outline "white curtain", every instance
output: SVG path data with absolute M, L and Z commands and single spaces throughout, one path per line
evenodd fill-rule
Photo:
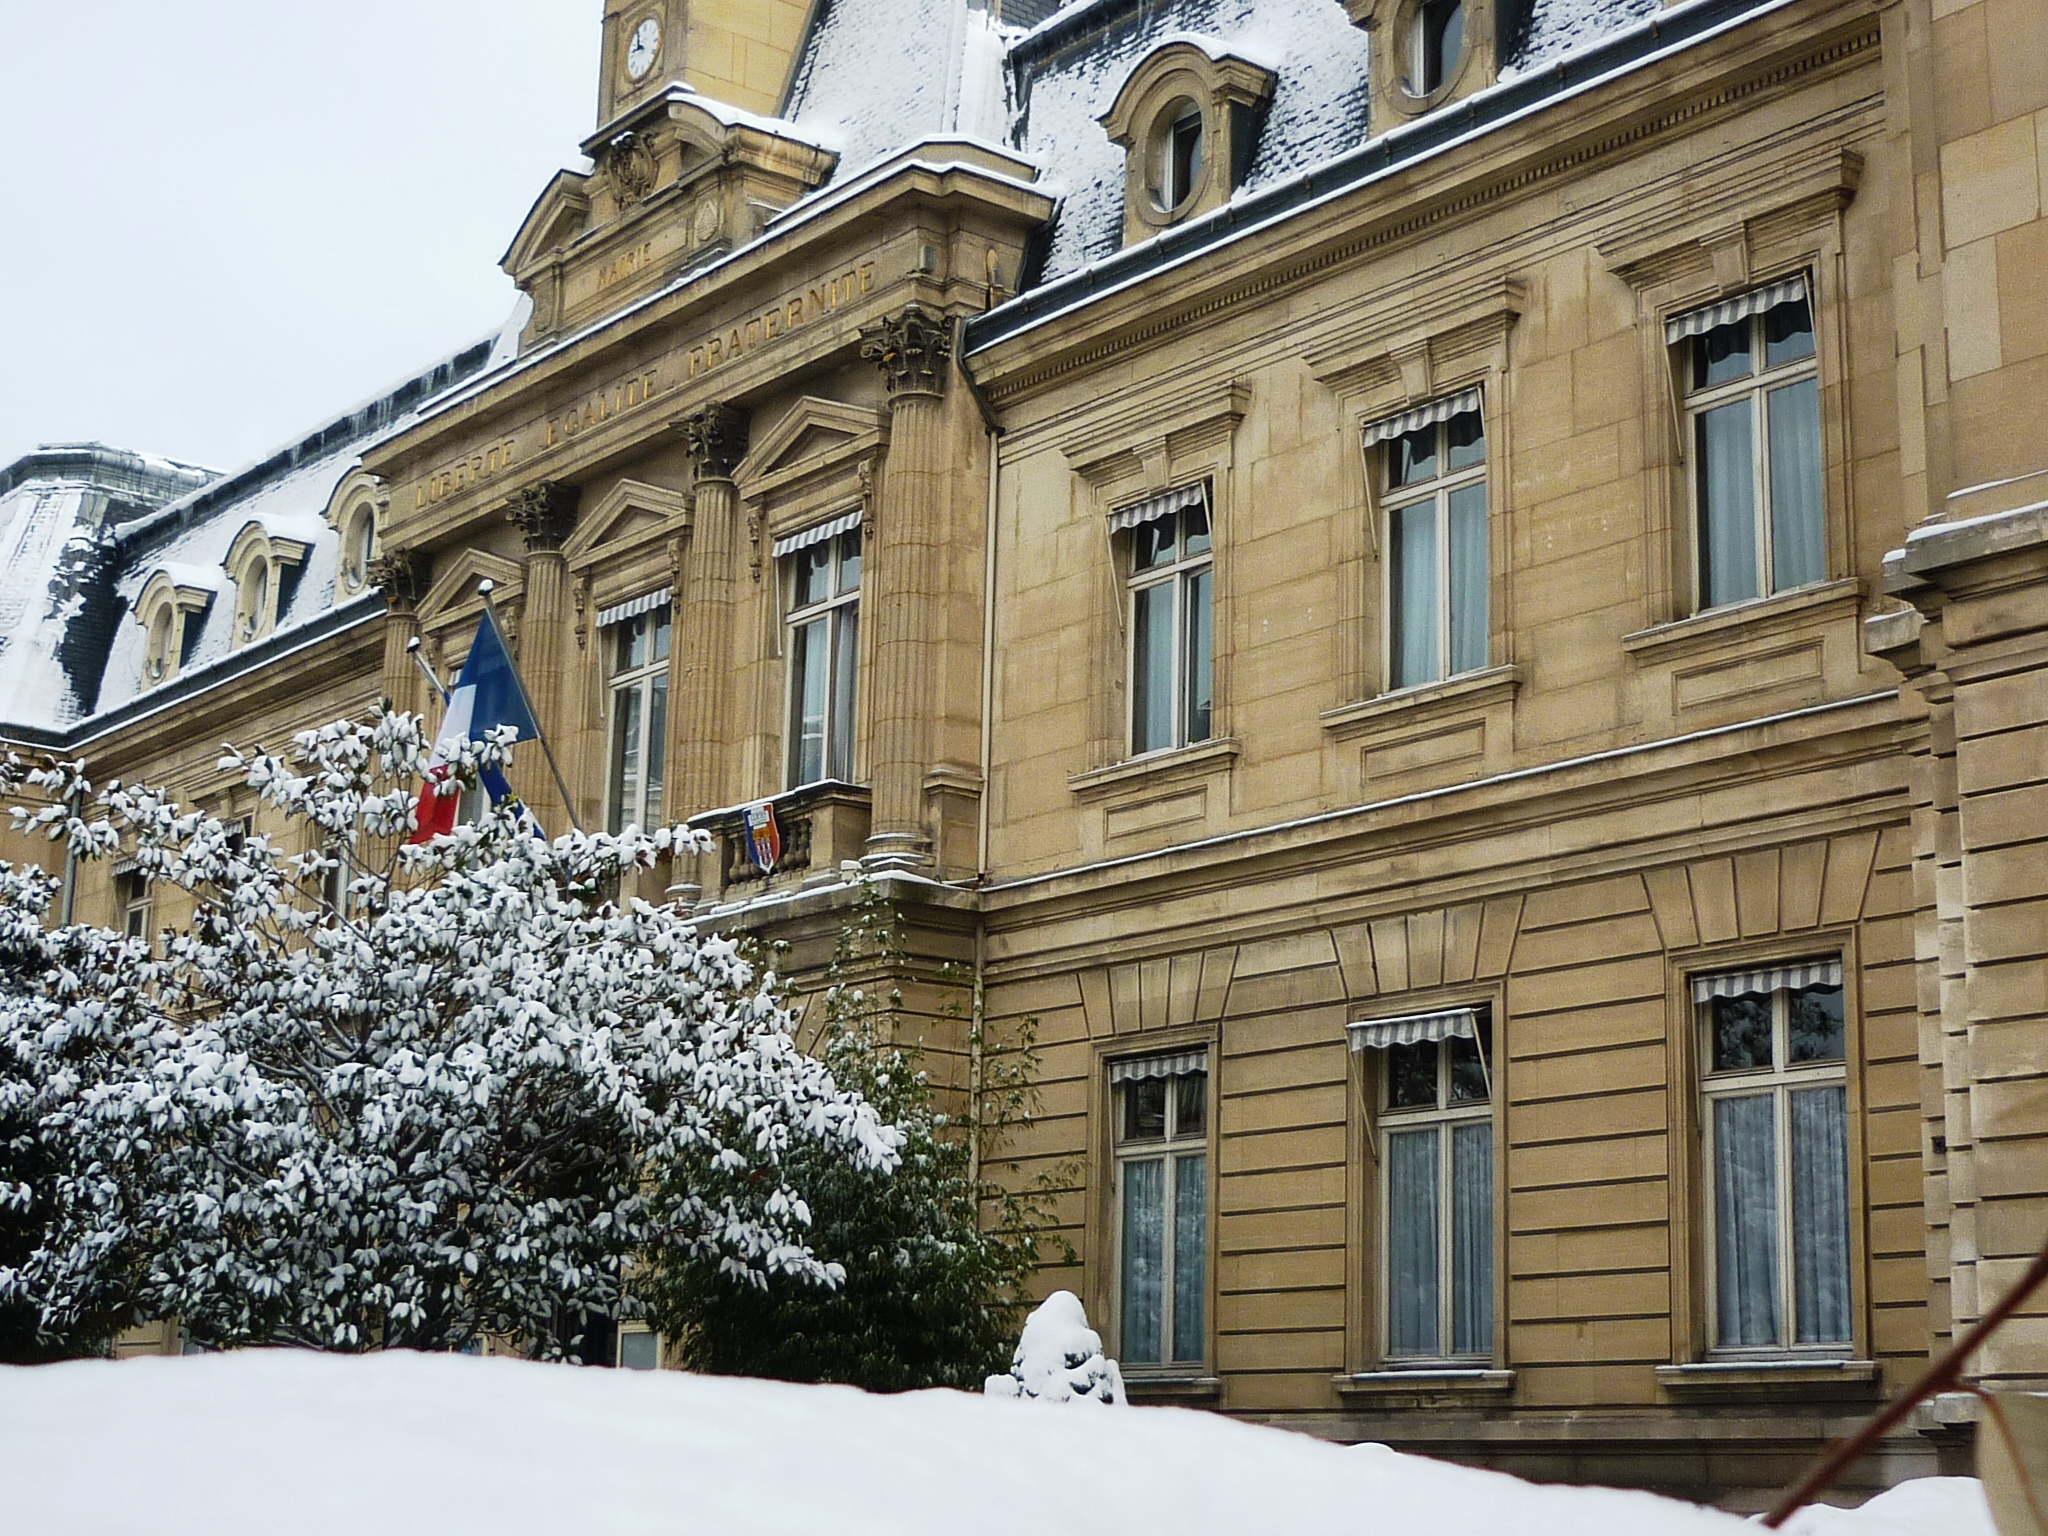
M 1164 1160 L 1158 1159 L 1123 1164 L 1124 1183 L 1120 1354 L 1125 1363 L 1156 1364 L 1163 1362 L 1161 1331 L 1164 1269 Z
M 1437 606 L 1437 520 L 1434 500 L 1396 510 L 1392 522 L 1394 621 L 1393 687 L 1403 688 L 1433 681 L 1440 677 Z
M 1483 484 L 1456 490 L 1449 497 L 1450 671 L 1453 675 L 1484 668 L 1487 663 L 1488 585 L 1486 493 Z
M 1793 1219 L 1792 1224 L 1796 1334 L 1800 1344 L 1846 1343 L 1851 1339 L 1851 1316 L 1845 1088 L 1832 1086 L 1790 1093 Z
M 1812 378 L 1771 391 L 1767 397 L 1773 549 L 1773 588 L 1782 591 L 1821 581 L 1825 575 L 1818 384 Z
M 1491 1352 L 1493 1329 L 1493 1169 L 1491 1125 L 1483 1122 L 1455 1127 L 1452 1132 L 1453 1224 L 1453 1288 L 1452 1299 L 1453 1353 L 1482 1354 Z
M 1777 1345 L 1780 1337 L 1778 1310 L 1778 1223 L 1776 1200 L 1774 1095 L 1766 1093 L 1716 1099 L 1713 1104 L 1715 1164 L 1715 1220 L 1717 1256 L 1718 1344 L 1724 1347 Z
M 1754 408 L 1748 398 L 1701 413 L 1696 417 L 1701 599 L 1704 608 L 1758 597 L 1754 470 Z
M 1205 1320 L 1206 1200 L 1206 1156 L 1197 1154 L 1177 1157 L 1175 1165 L 1175 1219 L 1173 1301 L 1173 1359 L 1177 1361 L 1200 1361 L 1204 1355 Z
M 1388 1135 L 1389 1189 L 1387 1221 L 1389 1312 L 1388 1354 L 1433 1356 L 1440 1353 L 1438 1271 L 1439 1243 L 1439 1132 L 1437 1128 Z
M 1132 634 L 1133 655 L 1132 748 L 1138 753 L 1174 746 L 1172 678 L 1175 583 L 1166 580 L 1135 592 Z

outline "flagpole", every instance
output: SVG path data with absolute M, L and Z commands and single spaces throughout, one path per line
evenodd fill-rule
M 512 679 L 529 716 L 534 722 L 536 735 L 563 801 L 573 828 L 579 833 L 583 831 L 569 791 L 537 714 L 533 709 L 515 664 L 510 668 Z M 489 578 L 478 582 L 477 590 L 502 642 L 503 628 L 499 621 L 491 598 L 496 586 Z
M 449 689 L 444 685 L 422 652 L 422 643 L 419 637 L 415 636 L 407 642 L 407 652 L 418 666 L 445 707 L 450 695 Z

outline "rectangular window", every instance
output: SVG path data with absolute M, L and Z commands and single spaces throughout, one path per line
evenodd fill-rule
M 117 900 L 120 910 L 121 929 L 125 937 L 147 939 L 151 937 L 151 890 L 149 880 L 140 871 L 123 874 L 117 877 Z
M 1120 1361 L 1127 1370 L 1201 1365 L 1206 1356 L 1206 1301 L 1208 1117 L 1207 1055 L 1200 1051 L 1144 1062 L 1112 1065 L 1115 1118 Z
M 857 696 L 859 597 L 862 561 L 862 533 L 856 528 L 797 550 L 789 556 L 792 585 L 788 623 L 790 679 L 788 783 L 791 788 L 824 780 L 854 780 L 854 724 Z
M 1837 1354 L 1852 1341 L 1844 1002 L 1840 963 L 1823 961 L 1693 980 L 1702 1062 L 1704 1164 L 1707 1174 L 1713 1348 L 1747 1353 L 1811 1348 Z
M 1685 402 L 1694 461 L 1692 480 L 1696 535 L 1697 605 L 1700 611 L 1820 582 L 1826 575 L 1818 377 L 1811 299 L 1802 279 L 1671 322 L 1686 380 Z
M 616 1366 L 622 1369 L 651 1371 L 660 1369 L 662 1358 L 662 1341 L 661 1336 L 642 1324 L 628 1322 L 619 1324 L 616 1339 Z
M 660 825 L 664 812 L 665 754 L 671 637 L 671 607 L 666 603 L 611 627 L 610 741 L 608 807 L 608 827 L 615 835 L 629 825 L 650 828 Z
M 1389 688 L 1399 690 L 1482 669 L 1488 664 L 1489 636 L 1486 441 L 1476 393 L 1472 407 L 1385 439 L 1382 454 L 1385 482 Z
M 1130 737 L 1133 756 L 1207 741 L 1212 735 L 1213 550 L 1207 497 L 1203 496 L 1167 515 L 1136 523 L 1130 530 Z
M 1381 1092 L 1384 1352 L 1389 1361 L 1491 1358 L 1493 1343 L 1493 1140 L 1489 1068 L 1490 1030 L 1483 1016 L 1472 1021 L 1473 1034 L 1385 1045 Z

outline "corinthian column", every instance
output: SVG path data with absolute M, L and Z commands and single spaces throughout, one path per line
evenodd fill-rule
M 520 671 L 540 728 L 552 737 L 560 735 L 563 662 L 568 639 L 565 627 L 566 560 L 562 548 L 573 528 L 577 503 L 577 489 L 559 482 L 541 482 L 517 492 L 507 507 L 508 518 L 521 530 L 527 552 Z
M 942 315 L 914 304 L 861 333 L 861 356 L 883 369 L 891 399 L 892 425 L 872 546 L 865 556 L 870 573 L 872 654 L 869 769 L 874 804 L 867 862 L 874 867 L 917 867 L 930 861 L 931 845 L 923 814 L 923 781 L 931 760 L 935 635 L 928 633 L 927 618 L 945 612 L 942 552 L 949 459 L 944 394 L 951 354 L 951 329 Z
M 680 424 L 695 471 L 695 508 L 689 547 L 685 555 L 676 671 L 671 676 L 677 694 L 672 711 L 672 819 L 680 821 L 726 802 L 724 743 L 732 721 L 731 648 L 738 536 L 738 497 L 732 474 L 749 448 L 750 416 L 740 407 L 717 402 L 688 417 Z
M 420 671 L 409 652 L 409 644 L 419 636 L 417 601 L 426 587 L 424 562 L 415 552 L 402 548 L 387 548 L 372 561 L 368 574 L 371 583 L 382 592 L 386 605 L 383 641 L 381 692 L 395 711 L 418 712 L 421 707 Z

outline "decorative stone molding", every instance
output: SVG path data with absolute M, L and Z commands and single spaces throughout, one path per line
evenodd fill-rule
M 683 419 L 679 425 L 685 439 L 687 452 L 694 463 L 700 480 L 731 480 L 739 464 L 747 457 L 751 433 L 751 412 L 725 401 L 709 405 Z
M 917 395 L 943 395 L 953 344 L 953 327 L 945 317 L 920 304 L 912 303 L 899 313 L 862 330 L 859 337 L 861 360 L 873 362 L 883 371 L 891 399 Z
M 628 131 L 618 135 L 606 149 L 603 170 L 609 191 L 621 209 L 631 208 L 653 192 L 658 172 L 657 152 L 648 135 Z
M 507 504 L 507 517 L 521 530 L 528 553 L 548 553 L 560 551 L 573 532 L 579 493 L 576 487 L 562 482 L 543 481 L 519 490 Z
M 1111 140 L 1126 152 L 1124 244 L 1133 243 L 1226 204 L 1248 168 L 1261 116 L 1276 84 L 1274 72 L 1209 39 L 1183 38 L 1168 42 L 1142 59 L 1130 72 L 1101 121 Z M 1184 186 L 1170 186 L 1174 130 L 1191 105 L 1200 112 L 1200 163 Z
M 415 609 L 426 590 L 428 565 L 423 556 L 410 549 L 399 547 L 381 549 L 371 563 L 369 578 L 371 585 L 383 592 L 389 610 L 403 612 Z

